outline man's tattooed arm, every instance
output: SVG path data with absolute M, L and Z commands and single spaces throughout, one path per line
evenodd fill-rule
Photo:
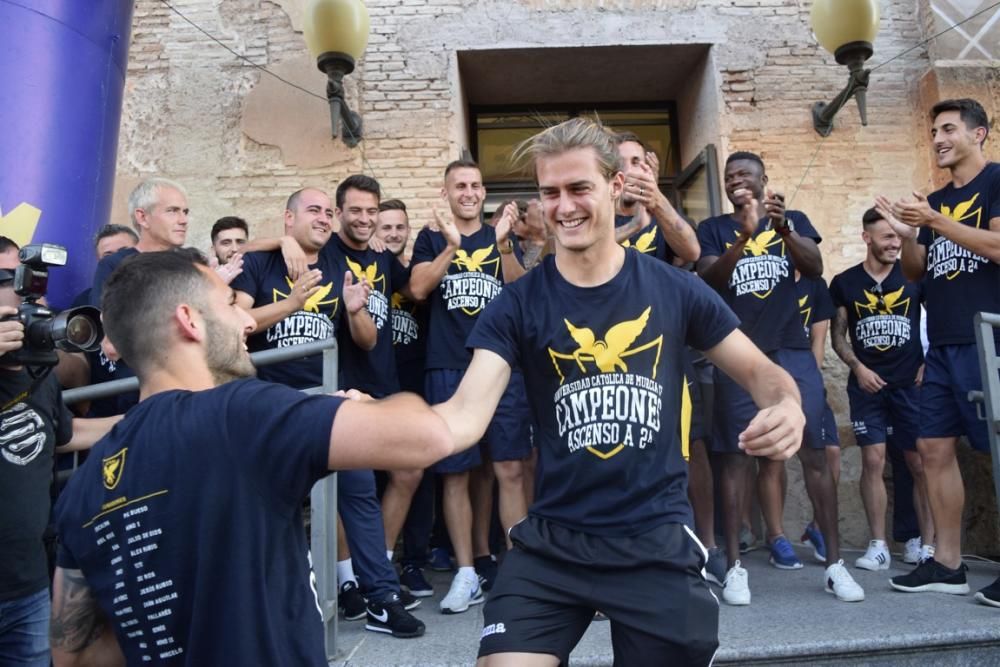
M 50 624 L 50 639 L 53 661 L 56 667 L 90 665 L 124 665 L 125 661 L 107 618 L 98 605 L 80 570 L 56 568 L 53 586 L 52 616 Z

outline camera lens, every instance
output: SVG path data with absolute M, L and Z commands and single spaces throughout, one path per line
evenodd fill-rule
M 66 324 L 65 339 L 71 344 L 82 349 L 88 348 L 96 342 L 99 334 L 92 319 L 85 315 L 78 314 L 70 317 Z

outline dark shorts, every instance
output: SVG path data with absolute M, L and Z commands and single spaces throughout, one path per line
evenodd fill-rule
M 822 418 L 825 405 L 823 381 L 811 351 L 807 349 L 779 349 L 767 354 L 769 358 L 791 375 L 796 382 L 802 399 L 802 408 L 806 418 L 803 446 L 821 450 L 824 446 L 822 434 Z M 738 436 L 749 424 L 759 410 L 748 393 L 720 370 L 716 369 L 715 374 L 713 412 L 712 451 L 722 453 L 739 453 Z
M 925 368 L 920 395 L 919 424 L 918 433 L 920 438 L 944 438 L 965 435 L 974 449 L 986 452 L 990 451 L 989 435 L 986 421 L 979 418 L 975 404 L 968 400 L 968 392 L 983 390 L 977 345 L 973 344 L 931 347 L 925 358 Z
M 839 436 L 835 416 L 829 403 L 825 403 L 821 427 L 822 429 L 822 441 L 825 446 L 840 446 Z
M 531 418 L 522 374 L 515 372 L 502 396 L 482 441 L 477 445 L 441 460 L 431 468 L 436 473 L 460 473 L 476 468 L 485 460 L 498 461 L 520 460 L 529 456 L 531 452 Z M 426 372 L 426 395 L 428 403 L 434 404 L 446 401 L 456 392 L 465 371 L 450 369 L 433 369 Z
M 852 374 L 848 381 L 847 386 L 852 426 L 858 446 L 887 443 L 891 439 L 894 446 L 906 451 L 915 451 L 921 396 L 921 389 L 914 385 L 902 387 L 887 387 L 874 394 L 870 394 L 861 389 Z
M 616 538 L 588 535 L 530 516 L 510 530 L 514 548 L 507 553 L 485 608 L 479 656 L 512 651 L 556 655 L 564 665 L 598 610 L 608 616 L 616 665 L 642 666 L 681 665 L 710 665 L 718 646 L 719 604 L 702 574 L 707 553 L 690 530 L 681 524 L 665 524 L 639 536 Z
M 701 385 L 698 379 L 698 373 L 690 359 L 690 354 L 684 365 L 684 378 L 687 386 L 691 408 L 689 423 L 689 441 L 704 440 L 708 437 L 707 426 L 704 417 L 705 410 L 701 390 Z

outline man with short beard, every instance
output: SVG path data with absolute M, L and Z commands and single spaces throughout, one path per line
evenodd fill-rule
M 143 253 L 125 261 L 106 282 L 104 322 L 110 340 L 136 368 L 142 400 L 97 447 L 71 480 L 56 509 L 61 546 L 55 578 L 51 640 L 55 664 L 266 665 L 327 666 L 322 621 L 300 508 L 314 483 L 334 469 L 401 466 L 418 468 L 454 451 L 446 426 L 414 395 L 401 395 L 378 402 L 304 393 L 255 379 L 245 341 L 257 324 L 238 304 L 236 293 L 199 258 L 186 251 Z
M 915 482 L 913 500 L 921 530 L 922 551 L 917 558 L 930 558 L 934 537 L 933 522 L 927 502 L 926 487 L 920 456 L 916 448 L 916 434 L 923 352 L 920 338 L 922 290 L 920 283 L 907 282 L 899 263 L 900 237 L 875 208 L 864 213 L 862 237 L 868 249 L 865 260 L 834 277 L 829 289 L 836 308 L 832 329 L 832 348 L 850 369 L 847 390 L 855 438 L 862 451 L 861 494 L 871 532 L 871 540 L 865 554 L 855 561 L 855 567 L 875 571 L 889 569 L 891 560 L 886 541 L 886 491 L 883 476 L 887 445 L 900 448 Z

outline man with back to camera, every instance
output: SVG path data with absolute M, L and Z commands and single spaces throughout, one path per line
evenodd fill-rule
M 891 578 L 892 588 L 906 592 L 934 591 L 965 595 L 969 590 L 960 554 L 964 489 L 955 451 L 959 435 L 966 435 L 975 450 L 991 451 L 987 424 L 978 418 L 975 405 L 967 400 L 968 391 L 983 389 L 972 318 L 977 311 L 1000 313 L 1000 165 L 987 160 L 983 148 L 989 132 L 989 120 L 980 102 L 969 98 L 941 101 L 932 108 L 932 143 L 938 167 L 948 169 L 952 181 L 928 196 L 913 192 L 913 198 L 892 202 L 880 195 L 875 204 L 903 240 L 902 269 L 908 280 L 924 279 L 929 345 L 921 391 L 917 447 L 923 464 L 936 539 L 934 554 L 909 574 Z M 1000 577 L 975 595 L 978 602 L 1000 608 Z
M 54 585 L 52 644 L 55 665 L 142 663 L 202 665 L 230 664 L 327 665 L 321 620 L 300 509 L 313 484 L 334 469 L 425 465 L 453 451 L 446 425 L 417 397 L 402 394 L 383 401 L 346 401 L 340 397 L 307 394 L 255 379 L 245 340 L 256 324 L 237 304 L 235 292 L 189 251 L 143 253 L 124 262 L 107 281 L 104 316 L 108 336 L 139 375 L 142 401 L 98 446 L 70 483 L 56 510 L 62 547 Z
M 803 212 L 786 210 L 782 196 L 767 188 L 768 180 L 762 159 L 754 153 L 736 152 L 727 158 L 724 180 L 726 193 L 738 213 L 713 217 L 699 224 L 697 234 L 703 252 L 697 266 L 699 275 L 723 296 L 741 320 L 740 327 L 757 346 L 796 378 L 807 420 L 802 449 L 798 450 L 806 484 L 817 507 L 817 519 L 826 551 L 825 590 L 845 602 L 863 601 L 864 592 L 840 561 L 837 493 L 827 461 L 821 431 L 824 403 L 822 378 L 801 323 L 795 287 L 794 270 L 807 277 L 822 275 L 822 259 L 817 244 L 821 238 Z M 750 605 L 751 598 L 747 573 L 739 561 L 739 536 L 747 470 L 754 462 L 738 449 L 738 434 L 752 418 L 756 408 L 750 396 L 723 373 L 715 372 L 715 389 L 713 449 L 722 455 L 721 483 L 726 553 L 729 566 L 722 597 L 730 605 Z M 761 507 L 767 526 L 772 565 L 780 569 L 800 569 L 802 565 L 783 530 L 783 496 L 784 462 L 759 459 L 758 487 Z M 750 199 L 757 202 L 757 220 L 741 215 Z
M 920 379 L 923 363 L 923 352 L 920 337 L 922 284 L 907 281 L 900 266 L 901 237 L 874 207 L 864 213 L 862 237 L 867 247 L 865 260 L 835 276 L 829 288 L 836 307 L 832 330 L 832 348 L 850 369 L 847 390 L 854 433 L 862 452 L 861 494 L 872 537 L 865 554 L 856 560 L 855 567 L 875 571 L 888 569 L 892 561 L 887 544 L 886 521 L 887 496 L 883 475 L 888 447 L 900 447 L 914 481 L 913 503 L 920 526 L 923 557 L 929 557 L 934 540 L 933 518 L 927 504 L 926 487 L 920 455 L 916 446 L 917 412 L 920 400 Z
M 485 610 L 479 666 L 552 666 L 563 663 L 599 609 L 610 618 L 616 665 L 710 664 L 717 647 L 718 605 L 702 575 L 706 553 L 689 528 L 691 518 L 686 493 L 686 467 L 680 451 L 678 426 L 684 343 L 706 350 L 710 359 L 747 386 L 763 408 L 740 438 L 741 446 L 754 455 L 788 458 L 798 447 L 804 422 L 794 382 L 738 332 L 736 318 L 720 298 L 695 277 L 620 247 L 614 239 L 614 210 L 624 182 L 613 136 L 594 122 L 579 117 L 543 131 L 521 147 L 536 175 L 547 225 L 556 237 L 556 254 L 506 288 L 481 316 L 467 344 L 476 352 L 453 398 L 433 408 L 445 418 L 457 443 L 475 443 L 485 431 L 514 366 L 523 369 L 529 399 L 539 426 L 539 462 L 535 501 L 527 518 L 509 530 L 514 548 L 508 552 Z

